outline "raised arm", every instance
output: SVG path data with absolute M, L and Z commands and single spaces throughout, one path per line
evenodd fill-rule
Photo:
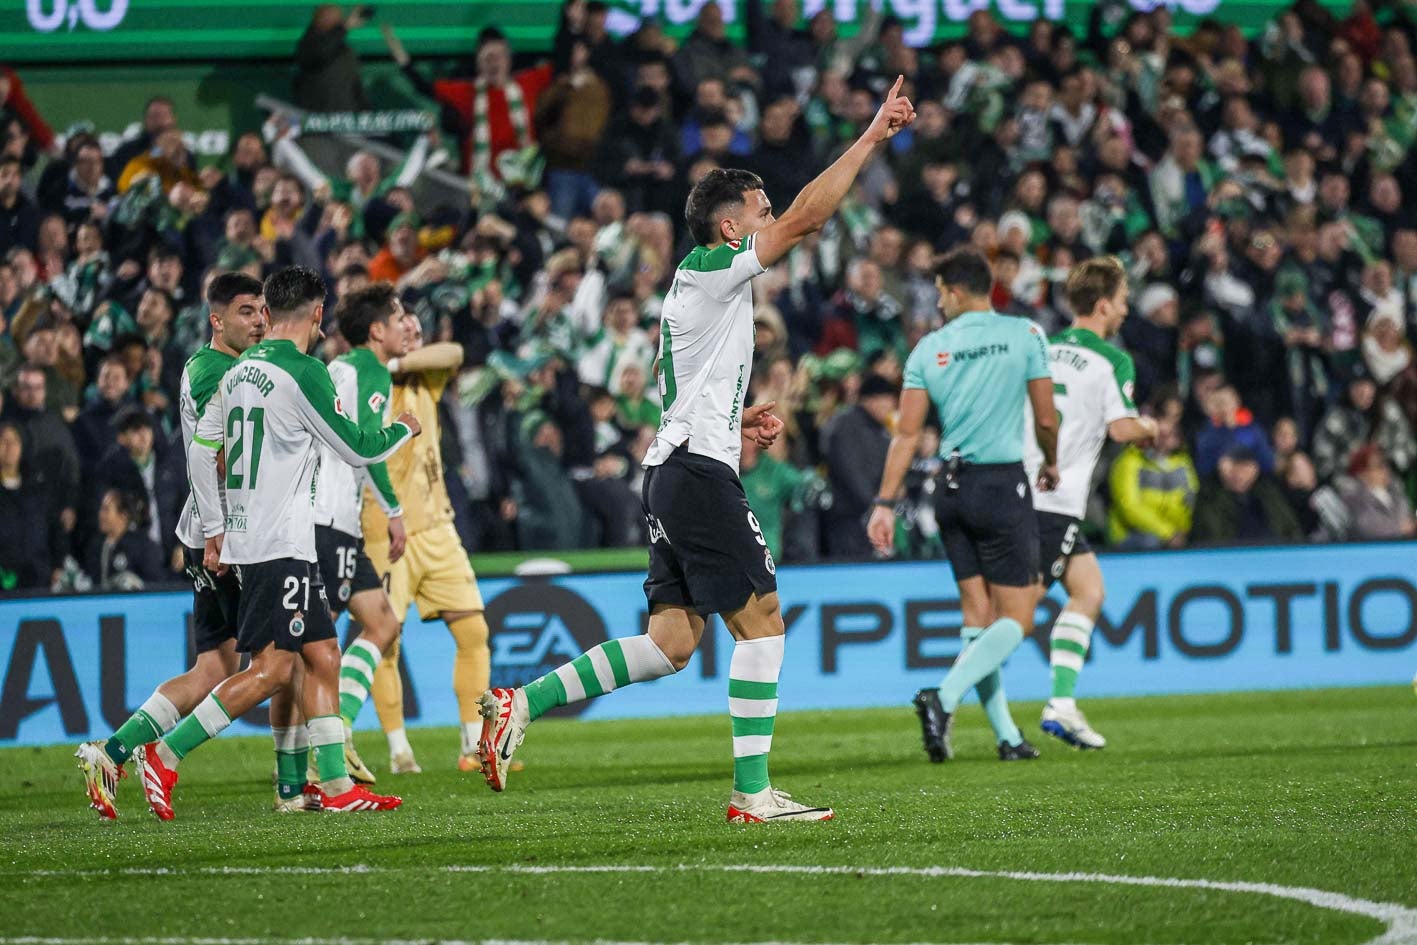
M 423 373 L 433 371 L 452 371 L 457 369 L 463 364 L 464 354 L 462 346 L 455 342 L 437 342 L 417 349 L 402 357 L 391 359 L 388 366 L 391 374 L 410 373 Z
M 872 122 L 859 139 L 830 166 L 805 187 L 784 213 L 774 222 L 755 235 L 755 248 L 759 262 L 765 267 L 770 267 L 785 255 L 807 235 L 821 228 L 835 212 L 879 144 L 889 139 L 914 121 L 915 112 L 909 100 L 898 96 L 904 77 L 899 76 Z

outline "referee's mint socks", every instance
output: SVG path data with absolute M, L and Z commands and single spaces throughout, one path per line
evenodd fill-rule
M 945 712 L 955 712 L 966 693 L 997 670 L 1022 642 L 1024 635 L 1021 625 L 1011 618 L 1000 618 L 985 629 L 974 642 L 965 648 L 939 686 L 939 697 Z

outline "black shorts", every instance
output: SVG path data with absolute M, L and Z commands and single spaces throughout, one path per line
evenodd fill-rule
M 755 592 L 760 595 L 776 592 L 775 564 L 736 472 L 721 461 L 690 453 L 682 445 L 661 465 L 646 468 L 641 498 L 650 536 L 649 567 L 644 587 L 649 603 L 692 607 L 701 615 L 730 612 L 741 608 Z
M 319 570 L 325 586 L 330 588 L 330 604 L 335 614 L 343 613 L 353 595 L 369 590 L 383 589 L 384 585 L 365 552 L 363 540 L 328 526 L 316 525 L 315 532 Z
M 1093 551 L 1081 530 L 1080 520 L 1063 514 L 1046 511 L 1037 511 L 1039 527 L 1041 576 L 1045 590 L 1063 576 L 1069 557 L 1088 554 Z
M 1023 587 L 1035 584 L 1038 574 L 1038 523 L 1025 470 L 1021 463 L 967 464 L 960 467 L 957 490 L 942 482 L 936 494 L 937 516 L 943 541 L 957 581 L 980 576 L 994 586 Z
M 236 566 L 241 588 L 239 619 L 238 651 L 257 653 L 273 642 L 278 650 L 299 651 L 303 645 L 337 637 L 319 571 L 315 564 L 292 558 L 280 558 L 270 561 Z
M 219 576 L 203 567 L 204 552 L 184 545 L 184 571 L 193 584 L 194 592 L 192 614 L 195 652 L 199 654 L 217 649 L 226 641 L 236 639 L 238 635 L 240 587 L 233 568 Z

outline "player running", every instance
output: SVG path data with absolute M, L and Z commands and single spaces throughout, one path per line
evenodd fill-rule
M 385 578 L 395 618 L 402 626 L 411 603 L 416 601 L 421 619 L 442 618 L 456 642 L 452 679 L 461 718 L 461 748 L 457 766 L 464 771 L 481 770 L 478 742 L 481 734 L 480 696 L 488 689 L 490 674 L 489 632 L 478 584 L 453 523 L 453 511 L 444 480 L 438 421 L 438 402 L 463 361 L 463 347 L 448 341 L 424 346 L 419 318 L 406 312 L 403 321 L 408 353 L 388 364 L 394 375 L 392 410 L 413 412 L 426 432 L 411 448 L 397 453 L 387 461 L 388 473 L 403 504 L 407 540 L 403 556 L 391 563 L 389 546 L 369 539 L 366 550 L 377 572 Z M 392 774 L 420 772 L 404 727 L 402 680 L 398 669 L 401 633 L 385 651 L 373 681 L 372 695 L 389 747 Z M 369 536 L 385 535 L 385 515 L 367 487 L 363 509 L 363 532 Z
M 770 785 L 768 765 L 784 650 L 784 628 L 776 591 L 775 566 L 738 477 L 742 438 L 751 437 L 765 448 L 781 433 L 782 422 L 770 414 L 771 403 L 743 409 L 753 354 L 752 279 L 785 256 L 802 238 L 826 224 L 878 146 L 912 123 L 915 113 L 908 99 L 897 97 L 904 77 L 899 77 L 866 131 L 839 159 L 803 189 L 780 219 L 775 219 L 760 177 L 741 170 L 715 169 L 694 186 L 687 200 L 686 219 L 697 245 L 680 264 L 663 307 L 658 367 L 665 414 L 646 459 L 642 498 L 651 540 L 646 593 L 650 610 L 648 633 L 605 642 L 524 688 L 491 690 L 484 697 L 482 747 L 486 779 L 495 792 L 505 788 L 508 765 L 529 724 L 554 707 L 601 695 L 622 686 L 665 676 L 685 667 L 700 640 L 708 614 L 720 613 L 736 642 L 729 669 L 729 704 L 733 732 L 734 782 L 726 816 L 733 822 L 821 821 L 833 817 L 831 808 L 802 805 Z
M 309 791 L 322 810 L 337 812 L 389 810 L 402 804 L 399 798 L 376 795 L 351 781 L 345 765 L 343 727 L 338 714 L 339 647 L 315 556 L 313 495 L 321 442 L 332 446 L 346 463 L 365 465 L 382 460 L 420 431 L 416 418 L 406 415 L 384 430 L 365 432 L 346 415 L 324 364 L 306 353 L 319 338 L 326 288 L 317 273 L 293 266 L 274 274 L 263 287 L 270 328 L 264 341 L 252 347 L 227 371 L 199 420 L 189 451 L 193 493 L 205 536 L 204 566 L 221 573 L 234 564 L 241 587 L 237 649 L 252 654 L 249 668 L 226 679 L 162 740 L 146 744 L 135 751 L 148 803 L 160 820 L 173 819 L 172 794 L 180 761 L 240 716 L 291 683 L 297 661 L 304 665 L 302 707 L 320 779 Z M 218 451 L 225 451 L 225 509 L 216 486 Z
M 1153 440 L 1158 429 L 1154 419 L 1139 417 L 1132 399 L 1135 373 L 1132 357 L 1107 341 L 1119 331 L 1128 313 L 1128 286 L 1124 265 L 1113 255 L 1086 260 L 1071 271 L 1064 290 L 1075 316 L 1074 325 L 1049 340 L 1054 400 L 1061 423 L 1058 459 L 1061 482 L 1058 489 L 1033 496 L 1039 524 L 1042 593 L 1060 578 L 1069 595 L 1066 606 L 1054 623 L 1050 645 L 1051 697 L 1042 712 L 1041 730 L 1082 749 L 1102 749 L 1106 742 L 1077 707 L 1073 693 L 1105 595 L 1098 561 L 1080 530 L 1095 467 L 1106 437 L 1120 444 Z M 1031 475 L 1038 472 L 1044 457 L 1032 438 L 1026 437 L 1025 464 Z
M 1023 462 L 1025 400 L 1033 404 L 1035 434 L 1045 457 L 1035 478 L 1040 491 L 1051 491 L 1059 483 L 1056 456 L 1058 430 L 1044 332 L 1031 321 L 991 311 L 992 279 L 988 260 L 970 246 L 947 253 L 934 269 L 945 325 L 922 339 L 907 360 L 898 421 L 867 530 L 876 549 L 889 552 L 894 542 L 894 508 L 932 400 L 939 413 L 942 429 L 940 455 L 945 461 L 944 480 L 937 494 L 937 519 L 960 593 L 963 647 L 938 689 L 920 689 L 913 701 L 922 724 L 925 751 L 933 763 L 953 757 L 950 739 L 954 712 L 968 691 L 975 687 L 997 737 L 1001 761 L 1035 759 L 1039 753 L 1023 739 L 1009 712 L 1000 667 L 1031 630 L 1037 599 L 1038 533 Z
M 339 707 L 345 735 L 345 759 L 351 778 L 368 785 L 376 779 L 357 753 L 352 738 L 352 726 L 369 695 L 372 680 L 384 651 L 396 641 L 400 626 L 382 582 L 365 551 L 361 519 L 361 503 L 366 480 L 373 485 L 376 499 L 386 512 L 386 525 L 378 534 L 387 534 L 388 558 L 396 562 L 405 551 L 405 534 L 403 514 L 384 462 L 357 468 L 344 461 L 334 448 L 322 444 L 315 504 L 315 539 L 321 578 L 332 594 L 331 607 L 336 616 L 347 608 L 362 630 L 342 656 L 339 687 Z M 378 283 L 344 295 L 335 311 L 339 329 L 353 349 L 327 367 L 338 398 L 365 433 L 377 432 L 389 422 L 391 402 L 391 376 L 386 364 L 405 352 L 404 309 L 392 284 Z
M 217 574 L 203 567 L 204 538 L 193 497 L 189 494 L 175 529 L 183 548 L 186 574 L 193 582 L 193 626 L 196 661 L 188 671 L 163 683 L 108 740 L 81 743 L 75 754 L 85 779 L 90 806 L 106 819 L 117 819 L 116 785 L 125 776 L 124 765 L 136 748 L 167 733 L 223 680 L 237 671 L 239 659 L 236 652 L 238 587 L 234 573 Z M 184 444 L 191 444 L 200 415 L 216 391 L 221 377 L 243 351 L 263 340 L 267 328 L 260 281 L 242 273 L 228 272 L 214 277 L 206 292 L 213 339 L 188 358 L 181 376 L 179 410 Z

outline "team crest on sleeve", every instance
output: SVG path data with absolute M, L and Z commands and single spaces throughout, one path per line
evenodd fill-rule
M 337 395 L 334 402 L 334 408 L 337 414 L 353 422 L 353 419 L 343 406 L 342 399 Z
M 1122 387 L 1122 391 L 1127 400 L 1129 401 L 1133 400 L 1134 387 L 1134 383 L 1131 379 L 1123 383 Z
M 385 402 L 385 396 L 380 392 L 375 391 L 368 399 L 368 404 L 371 410 L 376 414 L 378 414 Z

